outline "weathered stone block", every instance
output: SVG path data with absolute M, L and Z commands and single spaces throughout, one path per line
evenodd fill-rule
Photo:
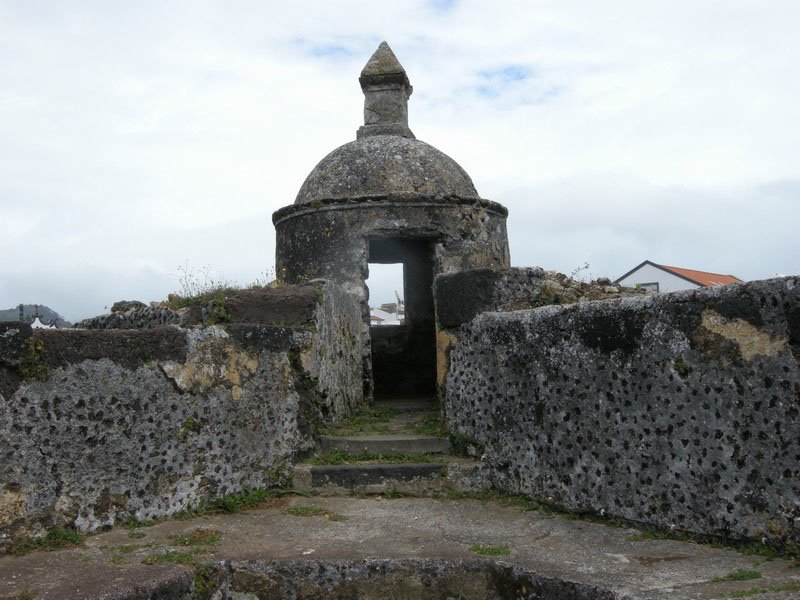
M 791 277 L 694 291 L 540 308 L 526 311 L 483 313 L 452 331 L 444 403 L 449 427 L 485 445 L 484 457 L 496 485 L 569 508 L 613 515 L 663 527 L 736 538 L 770 539 L 798 544 L 800 508 L 800 372 L 796 316 L 800 305 L 800 279 Z

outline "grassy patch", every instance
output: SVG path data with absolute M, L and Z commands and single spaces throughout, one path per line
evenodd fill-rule
M 145 537 L 146 537 L 147 533 L 142 531 L 137 530 L 133 530 L 128 532 L 128 536 L 133 539 L 141 539 Z
M 386 499 L 395 499 L 407 497 L 407 495 L 397 490 L 396 486 L 392 486 L 392 487 L 385 491 L 381 496 Z
M 445 426 L 443 416 L 438 412 L 423 416 L 420 420 L 407 423 L 404 429 L 409 433 L 416 435 L 423 435 L 439 437 L 444 437 L 448 435 Z
M 186 547 L 203 547 L 217 544 L 221 538 L 221 532 L 210 529 L 197 529 L 184 534 L 174 535 L 169 538 L 174 545 Z
M 65 528 L 53 528 L 47 532 L 45 537 L 36 539 L 30 538 L 25 538 L 15 541 L 9 549 L 9 553 L 15 555 L 22 555 L 35 550 L 52 551 L 82 545 L 85 537 L 73 529 Z
M 627 537 L 626 541 L 636 542 L 651 540 L 668 540 L 683 541 L 707 545 L 715 548 L 733 550 L 745 555 L 762 557 L 769 560 L 780 556 L 800 562 L 800 547 L 793 544 L 766 544 L 754 542 L 743 542 L 739 540 L 732 540 L 713 537 L 677 530 L 663 530 L 652 527 L 645 527 L 632 523 L 628 525 L 641 529 L 639 533 Z M 601 519 L 596 519 L 600 522 L 605 522 Z
M 743 581 L 757 579 L 761 578 L 761 574 L 758 570 L 738 569 L 737 570 L 727 574 L 727 575 L 711 579 L 712 582 L 735 581 Z
M 182 520 L 194 518 L 205 514 L 234 513 L 252 509 L 274 505 L 277 499 L 289 495 L 296 495 L 309 496 L 307 493 L 280 487 L 274 488 L 246 488 L 238 493 L 226 494 L 214 499 L 208 499 L 202 498 L 182 511 L 173 515 L 175 519 Z
M 312 505 L 300 505 L 291 507 L 286 511 L 293 516 L 307 517 L 316 516 L 321 516 L 326 518 L 331 521 L 338 522 L 347 520 L 347 517 L 333 513 L 321 507 Z
M 38 591 L 25 588 L 17 592 L 4 598 L 4 600 L 35 600 Z
M 475 553 L 486 556 L 504 556 L 509 554 L 510 550 L 509 546 L 494 546 L 478 545 L 474 545 L 469 549 Z
M 679 376 L 686 379 L 690 373 L 690 368 L 681 355 L 675 359 L 674 363 L 674 367 Z
M 355 464 L 368 462 L 391 463 L 428 463 L 441 461 L 443 457 L 433 454 L 414 454 L 398 453 L 376 454 L 364 452 L 355 454 L 349 454 L 340 449 L 333 449 L 313 456 L 308 462 L 314 465 L 332 465 Z
M 340 436 L 350 435 L 354 433 L 390 433 L 387 424 L 395 415 L 396 411 L 392 408 L 385 405 L 368 407 L 356 415 L 343 421 L 334 429 L 324 431 L 323 433 L 327 435 Z
M 20 373 L 26 381 L 46 381 L 49 376 L 49 369 L 46 362 L 46 355 L 44 345 L 42 340 L 34 336 L 27 339 L 27 351 L 21 356 L 18 368 Z
M 484 445 L 479 443 L 470 436 L 459 432 L 453 432 L 449 434 L 449 439 L 452 451 L 455 455 L 467 457 L 482 455 L 485 449 Z
M 463 492 L 451 490 L 442 495 L 438 496 L 440 499 L 457 500 L 471 499 L 496 502 L 504 506 L 514 507 L 526 512 L 536 512 L 543 515 L 550 515 L 556 512 L 553 508 L 538 501 L 521 494 L 509 494 L 500 492 L 493 490 L 489 490 L 474 492 Z
M 130 530 L 135 530 L 140 528 L 147 527 L 154 525 L 156 523 L 152 520 L 139 520 L 134 516 L 130 516 L 123 524 L 123 528 Z
M 163 552 L 156 553 L 143 558 L 142 563 L 148 565 L 163 564 L 167 563 L 178 564 L 183 564 L 194 565 L 197 559 L 198 550 L 184 551 L 178 552 L 168 549 Z
M 218 575 L 217 571 L 208 565 L 196 564 L 195 569 L 193 600 L 206 600 L 212 597 L 218 586 Z
M 743 598 L 761 594 L 773 592 L 796 591 L 800 590 L 800 584 L 796 583 L 788 583 L 786 584 L 780 584 L 767 587 L 754 587 L 743 590 L 732 592 L 726 597 L 730 598 Z

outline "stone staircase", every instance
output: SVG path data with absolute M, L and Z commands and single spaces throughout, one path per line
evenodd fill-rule
M 433 398 L 399 398 L 390 400 L 377 400 L 373 406 L 319 437 L 316 454 L 307 462 L 295 465 L 293 486 L 295 490 L 326 496 L 347 496 L 369 494 L 416 496 L 432 496 L 450 492 L 476 491 L 483 488 L 479 462 L 452 455 L 449 440 L 444 431 L 438 406 Z

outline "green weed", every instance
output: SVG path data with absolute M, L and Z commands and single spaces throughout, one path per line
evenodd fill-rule
M 387 424 L 396 414 L 394 409 L 385 405 L 377 405 L 379 406 L 368 407 L 356 415 L 341 422 L 335 429 L 328 430 L 323 433 L 328 435 L 339 436 L 350 435 L 354 433 L 390 433 Z
M 474 545 L 469 549 L 475 553 L 487 556 L 504 556 L 509 554 L 510 550 L 509 546 L 494 546 Z
M 456 455 L 466 457 L 483 454 L 485 447 L 470 436 L 459 432 L 450 432 L 449 439 L 452 452 Z
M 45 551 L 50 551 L 82 545 L 85 537 L 73 529 L 65 528 L 53 528 L 47 532 L 46 536 L 42 538 L 24 538 L 16 541 L 10 546 L 9 553 L 16 555 L 22 555 L 32 551 L 40 550 Z
M 737 570 L 727 574 L 727 575 L 711 579 L 712 582 L 735 581 L 741 581 L 757 579 L 761 578 L 761 573 L 755 570 L 741 569 L 737 569 Z
M 439 437 L 445 437 L 447 433 L 444 422 L 443 416 L 439 413 L 435 413 L 424 416 L 421 420 L 415 422 L 410 422 L 405 427 L 406 431 L 415 435 L 423 435 Z
M 312 505 L 300 505 L 291 507 L 286 511 L 293 516 L 307 517 L 316 516 L 322 516 L 328 519 L 328 520 L 338 522 L 347 520 L 347 517 L 333 513 L 321 507 Z
M 318 454 L 309 459 L 309 463 L 315 465 L 332 465 L 355 464 L 368 462 L 389 463 L 429 463 L 443 460 L 441 456 L 429 453 L 423 454 L 392 453 L 380 454 L 376 454 L 365 452 L 354 454 L 350 454 L 340 449 L 333 449 Z
M 210 529 L 197 529 L 184 534 L 174 535 L 169 538 L 174 545 L 186 547 L 203 547 L 217 544 L 221 538 L 221 532 Z

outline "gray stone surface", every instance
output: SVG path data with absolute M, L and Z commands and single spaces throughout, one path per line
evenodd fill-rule
M 448 333 L 450 348 L 445 404 L 448 426 L 485 446 L 484 460 L 496 485 L 575 510 L 586 510 L 671 528 L 735 538 L 767 539 L 777 543 L 799 543 L 800 533 L 800 280 L 791 277 L 703 290 L 501 313 L 484 313 Z
M 452 198 L 477 199 L 478 194 L 469 176 L 452 158 L 425 142 L 396 135 L 377 135 L 363 138 L 343 145 L 326 156 L 309 174 L 298 193 L 295 204 L 309 204 L 323 200 L 367 198 L 378 196 L 394 195 L 402 200 L 412 201 L 416 197 L 444 200 Z
M 74 327 L 80 329 L 142 329 L 174 324 L 178 325 L 182 324 L 186 325 L 191 317 L 191 310 L 175 310 L 162 306 L 144 306 L 142 307 L 132 307 L 119 311 L 114 311 L 109 314 L 88 318 L 76 323 Z
M 319 450 L 324 452 L 335 449 L 341 450 L 349 454 L 355 454 L 364 452 L 374 454 L 404 453 L 408 454 L 417 453 L 433 453 L 444 454 L 450 452 L 450 443 L 446 437 L 394 434 L 376 434 L 374 435 L 350 436 L 320 436 L 318 443 Z
M 386 42 L 384 40 L 368 61 L 361 73 L 359 80 L 365 96 L 364 111 L 365 125 L 358 129 L 357 135 L 359 139 L 373 135 L 397 135 L 410 138 L 415 137 L 408 127 L 408 118 L 407 101 L 413 90 L 405 71 Z
M 573 279 L 563 274 L 545 270 L 539 267 L 515 267 L 506 269 L 472 269 L 438 276 L 434 283 L 437 318 L 440 328 L 452 328 L 472 320 L 478 314 L 488 311 L 507 311 L 527 309 L 556 304 L 568 304 L 583 301 L 646 295 L 645 289 L 623 288 L 607 285 L 608 280 L 586 282 Z
M 253 600 L 257 598 L 399 598 L 440 599 L 448 597 L 503 598 L 569 599 L 708 600 L 755 588 L 773 591 L 754 597 L 773 600 L 797 597 L 800 573 L 788 560 L 770 561 L 700 545 L 664 540 L 643 540 L 636 530 L 541 515 L 493 502 L 416 499 L 295 498 L 278 501 L 272 508 L 230 515 L 210 515 L 190 521 L 168 521 L 139 530 L 145 537 L 132 540 L 127 530 L 119 529 L 88 538 L 84 548 L 16 557 L 0 557 L 0 596 L 35 588 L 38 600 L 92 600 L 96 598 L 148 598 L 142 593 L 193 583 L 191 568 L 175 565 L 141 565 L 143 559 L 166 551 L 187 552 L 173 537 L 200 529 L 218 531 L 220 542 L 197 550 L 195 561 L 210 566 L 220 588 L 219 597 Z M 750 581 L 711 581 L 740 569 L 755 570 L 762 576 Z M 469 550 L 476 545 L 508 548 L 508 555 L 486 558 Z M 292 515 L 292 507 L 316 507 L 317 516 Z M 190 598 L 177 592 L 171 598 Z M 794 586 L 795 590 L 773 590 Z
M 317 282 L 297 289 L 306 307 L 311 299 L 309 326 L 289 327 L 238 323 L 182 329 L 175 327 L 134 330 L 44 330 L 38 333 L 21 327 L 0 329 L 0 511 L 0 546 L 14 537 L 41 534 L 47 527 L 67 525 L 90 531 L 134 517 L 144 519 L 172 514 L 207 499 L 249 488 L 267 487 L 278 482 L 296 454 L 314 449 L 313 428 L 345 417 L 362 404 L 360 318 L 360 304 L 333 283 Z
M 321 277 L 338 283 L 361 301 L 362 329 L 363 390 L 369 399 L 373 390 L 373 364 L 370 349 L 368 290 L 365 284 L 373 243 L 397 240 L 426 247 L 413 256 L 385 257 L 377 262 L 402 262 L 407 270 L 416 266 L 429 280 L 436 274 L 471 268 L 504 268 L 510 263 L 505 222 L 507 210 L 499 204 L 480 199 L 469 176 L 454 160 L 431 146 L 415 139 L 407 127 L 406 101 L 411 88 L 404 70 L 386 44 L 382 44 L 367 64 L 360 80 L 365 96 L 365 123 L 355 140 L 329 153 L 308 175 L 293 204 L 272 214 L 276 230 L 276 274 L 281 281 L 294 284 Z M 419 384 L 427 383 L 427 390 L 413 388 L 414 392 L 434 393 L 435 368 L 433 310 L 430 282 L 410 276 L 406 292 L 417 291 L 417 315 L 411 324 L 402 355 L 421 357 L 412 372 L 426 373 Z

